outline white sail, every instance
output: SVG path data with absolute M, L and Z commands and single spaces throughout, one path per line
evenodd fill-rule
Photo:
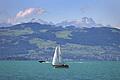
M 54 65 L 58 64 L 57 52 L 57 48 L 56 46 L 53 58 L 52 65 Z
M 60 46 L 58 47 L 59 59 L 59 63 L 62 64 L 63 64 L 62 54 L 61 53 Z
M 59 46 L 55 48 L 55 50 L 53 58 L 52 65 L 58 65 L 63 64 L 61 52 L 60 50 L 60 46 Z

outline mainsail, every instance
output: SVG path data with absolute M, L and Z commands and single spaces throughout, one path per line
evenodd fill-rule
M 58 46 L 58 50 L 59 56 L 59 63 L 62 64 L 63 64 L 62 54 L 61 53 L 60 46 Z
M 60 50 L 60 46 L 57 46 L 55 49 L 54 55 L 53 58 L 52 65 L 59 65 L 63 64 L 61 51 Z

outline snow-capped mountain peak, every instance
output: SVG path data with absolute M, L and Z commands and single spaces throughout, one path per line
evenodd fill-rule
M 41 19 L 32 18 L 30 22 L 34 23 L 35 22 L 42 24 L 49 24 L 53 25 L 55 23 L 45 21 Z
M 105 26 L 101 24 L 97 24 L 92 18 L 84 17 L 80 20 L 70 20 L 72 21 L 68 20 L 70 21 L 66 20 L 61 22 L 62 23 L 58 23 L 55 25 L 59 26 L 63 26 L 65 27 L 68 26 L 72 26 L 70 25 L 75 26 L 80 28 L 85 27 L 89 27 L 87 28 L 96 27 L 101 27 Z

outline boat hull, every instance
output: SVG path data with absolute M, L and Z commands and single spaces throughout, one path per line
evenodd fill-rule
M 39 61 L 37 62 L 43 63 L 46 61 Z
M 58 68 L 69 68 L 69 65 L 65 64 L 61 64 L 63 65 L 53 65 L 53 67 Z

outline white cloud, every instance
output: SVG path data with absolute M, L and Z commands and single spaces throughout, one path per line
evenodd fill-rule
M 27 18 L 25 17 L 30 17 L 36 15 L 40 15 L 44 13 L 46 11 L 44 9 L 40 8 L 27 8 L 27 9 L 19 11 L 14 17 L 8 19 L 8 23 L 15 23 L 17 20 Z
M 20 11 L 16 14 L 16 18 L 20 18 L 32 15 L 37 15 L 35 14 L 40 15 L 46 11 L 41 8 L 29 8 L 22 11 Z

